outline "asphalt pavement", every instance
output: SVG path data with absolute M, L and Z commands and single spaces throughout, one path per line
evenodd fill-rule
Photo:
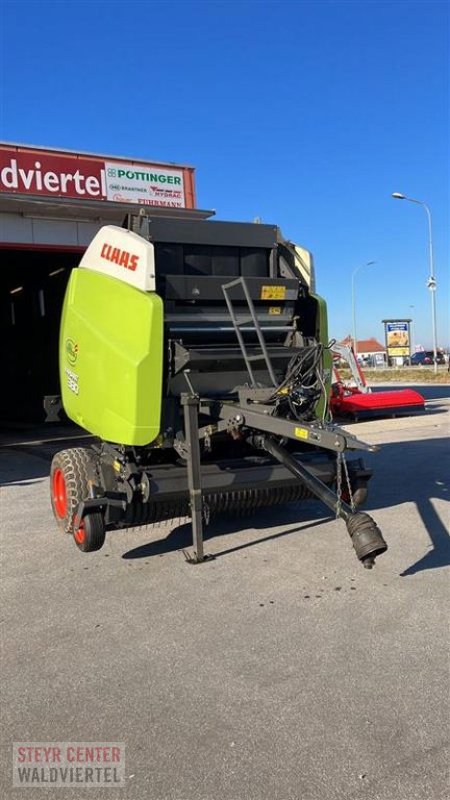
M 2 767 L 0 795 L 7 800 L 55 798 L 119 800 L 443 800 L 449 796 L 448 747 L 450 729 L 448 600 L 450 566 L 448 400 L 415 417 L 370 421 L 351 426 L 352 432 L 382 448 L 367 459 L 374 470 L 367 510 L 375 518 L 390 547 L 371 572 L 363 569 L 355 558 L 343 521 L 332 519 L 316 501 L 273 510 L 245 519 L 226 519 L 209 529 L 206 550 L 217 558 L 199 566 L 188 565 L 181 550 L 189 546 L 190 526 L 184 521 L 109 534 L 102 551 L 85 555 L 54 525 L 48 497 L 49 459 L 64 442 L 37 431 L 11 433 L 0 453 L 2 559 Z M 124 742 L 127 751 L 124 788 L 12 788 L 12 742 Z

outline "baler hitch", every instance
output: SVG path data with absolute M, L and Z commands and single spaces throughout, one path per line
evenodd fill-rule
M 294 475 L 296 479 L 327 506 L 336 516 L 344 520 L 355 551 L 358 558 L 366 569 L 370 569 L 374 566 L 375 558 L 387 550 L 387 545 L 375 521 L 368 514 L 356 511 L 341 498 L 339 491 L 335 493 L 309 469 L 290 454 L 288 450 L 278 443 L 273 436 L 281 432 L 293 439 L 298 430 L 293 423 L 287 420 L 281 420 L 256 412 L 244 415 L 240 406 L 222 405 L 217 416 L 229 423 L 233 423 L 241 430 L 244 426 L 251 431 L 254 422 L 253 431 L 246 437 L 249 444 L 257 449 L 263 449 Z M 185 424 L 190 505 L 193 531 L 194 551 L 191 561 L 198 563 L 204 560 L 201 472 L 199 441 L 206 429 L 198 429 L 198 414 L 200 407 L 203 413 L 210 414 L 213 408 L 210 404 L 202 406 L 199 396 L 184 394 L 182 398 Z M 325 428 L 318 431 L 323 437 L 321 444 L 324 449 L 335 449 L 339 458 L 345 448 L 374 450 L 375 448 L 338 429 L 330 430 Z M 315 430 L 312 426 L 308 426 L 308 438 Z M 269 429 L 266 433 L 261 432 L 261 428 Z
M 301 464 L 290 455 L 288 451 L 269 436 L 265 435 L 252 436 L 252 444 L 259 449 L 263 449 L 285 466 L 295 476 L 338 517 L 344 520 L 355 551 L 358 558 L 366 569 L 372 569 L 376 557 L 384 553 L 387 549 L 387 545 L 375 521 L 366 513 L 353 511 L 351 507 L 343 501 L 327 486 L 314 475 L 305 465 Z

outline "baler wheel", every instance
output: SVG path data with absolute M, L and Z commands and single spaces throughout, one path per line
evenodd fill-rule
M 66 533 L 71 534 L 74 529 L 74 517 L 77 511 L 79 503 L 87 498 L 89 493 L 89 467 L 93 461 L 93 454 L 88 448 L 72 448 L 57 453 L 52 460 L 50 476 L 50 489 L 52 509 L 56 520 L 60 528 Z
M 83 519 L 78 527 L 74 529 L 73 536 L 76 544 L 79 549 L 84 552 L 92 552 L 101 549 L 105 541 L 105 527 L 103 517 L 101 513 L 95 512 L 86 515 Z

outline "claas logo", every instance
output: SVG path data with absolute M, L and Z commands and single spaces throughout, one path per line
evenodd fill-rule
M 102 258 L 132 271 L 135 271 L 138 265 L 139 256 L 113 246 L 105 242 L 103 246 L 100 254 Z
M 65 343 L 66 355 L 68 361 L 72 366 L 76 363 L 78 352 L 78 344 L 74 342 L 71 338 L 68 338 Z

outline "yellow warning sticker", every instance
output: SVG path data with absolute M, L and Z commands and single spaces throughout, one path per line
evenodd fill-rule
M 306 440 L 307 438 L 308 440 L 309 432 L 307 429 L 296 427 L 294 432 L 295 432 L 296 439 L 297 438 Z
M 282 310 L 281 307 L 277 306 L 278 307 L 270 306 L 268 310 L 269 315 L 281 315 Z
M 285 300 L 286 294 L 286 286 L 266 285 L 261 286 L 261 293 L 260 300 Z

